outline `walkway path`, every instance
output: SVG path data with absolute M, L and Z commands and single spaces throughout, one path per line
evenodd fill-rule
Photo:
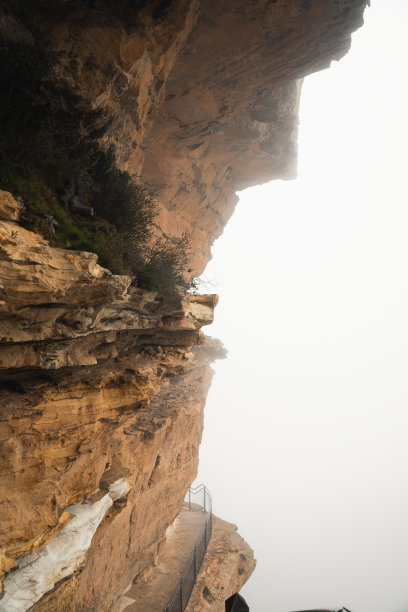
M 126 597 L 134 601 L 123 609 L 127 612 L 162 612 L 179 580 L 206 518 L 207 514 L 202 511 L 189 511 L 183 508 L 173 525 L 173 530 L 168 537 L 159 557 L 159 562 L 150 576 L 148 581 L 135 584 L 126 592 Z

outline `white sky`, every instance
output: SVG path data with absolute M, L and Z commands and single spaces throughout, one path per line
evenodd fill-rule
M 407 108 L 407 52 L 408 0 L 374 0 L 365 15 L 366 25 L 354 35 L 351 53 L 330 69 L 307 78 L 303 86 L 299 135 L 299 178 L 292 182 L 275 182 L 242 192 L 236 212 L 213 250 L 213 257 L 205 276 L 216 281 L 213 290 L 221 294 L 214 325 L 207 331 L 222 340 L 229 351 L 229 359 L 215 364 L 216 375 L 208 397 L 198 480 L 206 483 L 212 493 L 216 514 L 239 525 L 239 531 L 254 549 L 258 567 L 243 591 L 252 612 L 278 612 L 344 605 L 355 612 L 408 612 L 408 320 L 408 295 Z

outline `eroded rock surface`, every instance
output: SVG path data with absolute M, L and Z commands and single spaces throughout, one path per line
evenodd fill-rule
M 0 222 L 1 237 L 0 256 L 2 310 L 0 314 L 1 341 L 0 346 L 2 402 L 0 408 L 0 547 L 3 573 L 14 567 L 5 580 L 0 609 L 26 609 L 63 578 L 73 577 L 69 598 L 74 609 L 107 609 L 121 588 L 152 563 L 167 528 L 179 511 L 187 486 L 195 478 L 202 427 L 202 410 L 212 373 L 207 364 L 222 351 L 217 343 L 205 343 L 199 327 L 212 322 L 216 296 L 193 296 L 165 301 L 155 294 L 130 287 L 130 278 L 114 276 L 97 264 L 95 255 L 54 249 L 39 236 L 19 227 L 14 221 Z M 90 523 L 82 526 L 91 535 L 83 546 L 81 530 L 75 526 L 81 506 L 90 511 Z M 116 481 L 126 481 L 126 490 L 116 500 L 109 492 Z M 63 533 L 79 541 L 78 546 L 67 552 Z M 58 588 L 50 598 L 55 610 L 61 605 Z
M 254 570 L 256 564 L 253 552 L 246 542 L 237 532 L 237 527 L 234 525 L 214 516 L 212 535 L 202 567 L 185 612 L 225 612 L 225 599 L 238 592 L 249 578 Z
M 205 399 L 212 375 L 209 363 L 223 353 L 218 343 L 205 340 L 199 328 L 212 322 L 216 296 L 163 299 L 159 295 L 132 287 L 129 277 L 114 275 L 99 265 L 94 254 L 53 248 L 40 236 L 20 227 L 17 222 L 22 203 L 6 192 L 0 192 L 0 576 L 4 578 L 0 610 L 107 611 L 137 576 L 145 575 L 157 560 L 168 528 L 177 516 L 187 489 L 196 475 Z M 250 0 L 193 0 L 112 2 L 96 0 L 86 2 L 41 0 L 37 3 L 12 2 L 0 11 L 0 37 L 57 52 L 52 79 L 78 96 L 81 110 L 98 109 L 110 126 L 100 142 L 105 149 L 113 145 L 119 165 L 155 188 L 160 202 L 157 232 L 171 239 L 189 231 L 193 250 L 192 270 L 201 272 L 210 256 L 210 247 L 234 210 L 237 189 L 275 178 L 291 178 L 296 172 L 297 116 L 301 78 L 341 57 L 349 48 L 351 32 L 361 25 L 366 0 Z M 254 568 L 252 553 L 231 527 L 216 519 L 213 540 L 189 610 L 222 610 L 223 599 L 240 588 Z
M 194 253 L 192 269 L 201 273 L 210 257 L 210 246 L 221 233 L 236 204 L 236 190 L 277 178 L 293 178 L 296 173 L 298 110 L 301 79 L 311 72 L 325 68 L 346 53 L 350 45 L 350 33 L 360 26 L 367 0 L 278 0 L 270 2 L 265 0 L 175 0 L 168 2 L 80 3 L 66 3 L 57 9 L 44 0 L 38 14 L 20 12 L 23 19 L 21 36 L 27 36 L 27 29 L 38 45 L 59 53 L 59 63 L 55 69 L 55 81 L 68 86 L 88 105 L 101 110 L 113 120 L 102 141 L 106 147 L 113 144 L 120 165 L 153 186 L 161 202 L 157 230 L 172 239 L 186 231 L 190 234 Z M 9 28 L 14 37 L 16 30 L 14 21 Z

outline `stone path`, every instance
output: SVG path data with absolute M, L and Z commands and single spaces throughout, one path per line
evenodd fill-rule
M 162 612 L 179 580 L 194 546 L 196 540 L 205 521 L 207 514 L 201 511 L 190 511 L 183 509 L 174 523 L 172 531 L 167 540 L 159 557 L 159 562 L 150 576 L 148 582 L 135 584 L 127 591 L 125 596 L 130 604 L 121 608 L 127 612 Z

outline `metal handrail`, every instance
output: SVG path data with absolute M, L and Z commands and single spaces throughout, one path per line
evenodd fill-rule
M 204 498 L 204 502 L 202 506 L 203 511 L 207 511 L 206 502 L 208 497 L 209 505 L 209 509 L 211 512 L 212 508 L 212 498 L 210 493 L 208 489 L 204 484 L 201 484 L 195 487 L 189 487 L 188 494 L 188 507 L 190 511 L 191 509 L 191 494 L 195 495 L 197 494 L 202 490 L 203 490 Z
M 298 612 L 350 612 L 352 611 L 347 608 L 344 607 L 340 609 L 336 608 L 336 609 L 316 609 L 310 610 L 312 609 L 307 610 L 297 611 Z
M 197 538 L 194 546 L 176 587 L 171 595 L 167 605 L 164 609 L 164 612 L 184 612 L 191 594 L 204 558 L 211 535 L 212 531 L 212 500 L 211 495 L 206 486 L 202 484 L 195 487 L 190 487 L 188 493 L 188 506 L 191 511 L 191 494 L 196 494 L 203 490 L 204 498 L 204 502 L 201 509 L 208 512 L 203 526 Z M 199 558 L 198 553 L 203 546 L 201 558 Z M 190 577 L 190 584 L 186 583 Z M 208 500 L 208 510 L 206 508 Z

